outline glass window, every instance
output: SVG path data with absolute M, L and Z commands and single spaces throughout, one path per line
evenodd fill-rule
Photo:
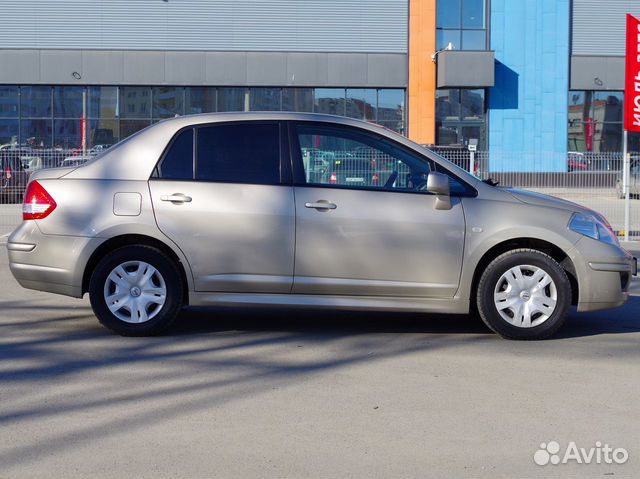
M 81 119 L 55 119 L 53 125 L 53 144 L 54 148 L 73 149 L 78 149 L 82 147 L 81 123 Z
M 250 111 L 281 111 L 281 88 L 250 88 Z
M 106 148 L 118 142 L 119 137 L 118 126 L 118 121 L 114 119 L 104 118 L 92 119 L 88 121 L 87 128 L 88 144 L 91 149 L 100 145 L 100 148 Z
M 461 49 L 461 30 L 444 30 L 438 29 L 436 32 L 436 49 L 441 50 L 445 49 L 451 42 L 453 50 L 457 50 Z
M 401 89 L 378 89 L 377 106 L 377 118 L 378 122 L 391 121 L 402 121 L 404 118 L 405 91 Z
M 316 88 L 314 92 L 314 111 L 317 113 L 333 114 L 343 116 L 345 115 L 345 89 L 332 89 Z
M 568 151 L 601 153 L 602 152 L 618 152 L 622 151 L 622 123 L 606 123 L 590 121 L 581 122 L 576 121 L 569 124 L 568 133 Z
M 0 118 L 18 118 L 18 104 L 19 100 L 18 87 L 16 86 L 0 85 Z
M 121 87 L 120 92 L 120 116 L 123 118 L 132 118 L 143 119 L 150 118 L 151 114 L 151 96 L 149 87 Z
M 484 118 L 484 89 L 471 90 L 469 89 L 462 89 L 460 92 L 461 115 L 462 119 L 480 120 Z
M 51 86 L 22 86 L 20 94 L 20 100 L 21 116 L 24 118 L 42 118 L 51 117 L 52 110 L 51 99 Z
M 151 120 L 120 120 L 120 139 L 124 139 L 141 130 L 145 128 L 151 124 Z
M 460 28 L 461 26 L 460 22 L 461 12 L 461 0 L 440 0 L 437 2 L 436 23 L 437 28 Z
M 486 35 L 485 30 L 462 30 L 462 44 L 461 49 L 466 50 L 486 50 Z
M 610 122 L 623 122 L 623 92 L 594 91 L 593 93 L 591 101 L 591 116 L 595 121 Z
M 230 182 L 257 184 L 278 184 L 280 179 L 280 162 L 279 129 L 278 124 L 254 123 L 245 123 L 241 124 L 225 124 L 203 127 L 199 128 L 197 134 L 197 156 L 196 179 L 207 181 Z
M 216 89 L 209 87 L 187 87 L 185 90 L 185 114 L 193 114 L 215 112 L 216 110 Z
M 353 118 L 371 120 L 376 120 L 376 89 L 346 89 L 346 112 L 345 116 Z
M 184 88 L 180 87 L 155 87 L 152 89 L 153 107 L 152 114 L 153 118 L 167 118 L 185 114 L 184 113 Z
M 157 176 L 164 179 L 181 180 L 186 180 L 193 179 L 193 129 L 189 128 L 177 134 L 171 143 L 167 152 L 157 168 Z
M 18 119 L 0 119 L 0 145 L 13 144 L 18 144 L 18 132 L 19 134 Z
M 447 89 L 436 91 L 436 144 L 441 145 L 467 145 L 470 138 L 478 139 L 478 149 L 486 149 L 486 124 L 485 89 Z
M 460 116 L 460 90 L 456 89 L 448 89 L 444 90 L 436 90 L 436 116 L 438 120 L 458 120 Z
M 299 124 L 296 128 L 306 183 L 325 186 L 339 186 L 357 188 L 415 191 L 425 191 L 427 177 L 430 169 L 428 161 L 392 143 L 358 130 L 320 125 L 311 125 Z
M 248 111 L 249 107 L 247 99 L 248 91 L 246 88 L 219 88 L 218 93 L 217 104 L 219 112 L 242 111 Z
M 118 87 L 88 87 L 88 116 L 91 118 L 115 118 L 119 116 L 118 105 Z
M 282 111 L 305 112 L 313 112 L 313 89 L 307 88 L 282 88 Z
M 457 124 L 444 124 L 439 121 L 436 124 L 436 144 L 445 146 L 450 145 L 456 145 L 460 144 L 458 137 L 458 128 Z
M 462 28 L 482 29 L 485 28 L 484 20 L 485 18 L 485 0 L 463 0 L 462 17 Z
M 52 123 L 51 119 L 21 119 L 20 124 L 20 140 L 21 144 L 25 144 L 34 148 L 48 148 L 52 146 Z
M 54 116 L 58 118 L 81 118 L 83 113 L 83 87 L 69 86 L 57 86 L 53 88 Z

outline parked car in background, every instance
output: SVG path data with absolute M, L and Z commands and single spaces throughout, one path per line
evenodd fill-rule
M 507 339 L 542 339 L 560 329 L 572 304 L 581 312 L 620 307 L 627 299 L 631 276 L 637 273 L 637 261 L 621 246 L 603 215 L 582 206 L 537 193 L 495 187 L 476 178 L 432 152 L 389 130 L 358 120 L 318 114 L 254 112 L 194 115 L 164 120 L 129 137 L 99 157 L 83 165 L 35 171 L 25 193 L 23 224 L 8 237 L 9 265 L 16 280 L 27 288 L 80 297 L 88 293 L 94 313 L 103 325 L 122 335 L 155 335 L 170 326 L 184 305 L 267 305 L 464 314 L 476 309 L 487 326 Z M 335 171 L 321 177 L 310 178 L 304 152 L 314 147 L 333 158 Z M 374 180 L 384 170 L 387 177 Z
M 630 167 L 629 190 L 630 196 L 633 197 L 640 195 L 640 156 L 635 155 L 631 157 Z M 621 173 L 616 180 L 616 190 L 618 198 L 621 199 L 625 198 L 625 195 L 623 187 L 623 178 Z
M 41 158 L 37 156 L 36 151 L 28 147 L 16 145 L 2 145 L 0 148 L 0 204 L 13 203 L 20 203 L 31 172 L 36 165 L 42 163 Z
M 569 151 L 567 157 L 567 172 L 580 171 L 585 171 L 589 169 L 589 161 L 583 152 Z
M 59 166 L 62 167 L 76 167 L 82 165 L 92 158 L 92 156 L 85 156 L 80 155 L 76 156 L 70 156 L 63 159 Z

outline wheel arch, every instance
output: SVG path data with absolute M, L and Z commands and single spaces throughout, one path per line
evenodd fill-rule
M 182 277 L 183 283 L 183 304 L 187 305 L 189 301 L 189 283 L 187 274 L 187 270 L 183 262 L 173 249 L 165 243 L 155 238 L 140 234 L 123 234 L 111 238 L 101 244 L 94 250 L 86 264 L 83 275 L 82 282 L 82 294 L 88 292 L 90 279 L 93 272 L 99 261 L 109 252 L 124 246 L 143 245 L 153 247 L 161 251 L 175 262 Z
M 537 238 L 526 237 L 512 238 L 501 242 L 493 246 L 483 254 L 476 266 L 472 277 L 471 288 L 471 306 L 476 309 L 477 286 L 481 275 L 491 261 L 502 254 L 515 249 L 527 248 L 536 250 L 547 254 L 560 264 L 568 276 L 571 288 L 571 305 L 577 305 L 579 296 L 579 286 L 574 265 L 571 259 L 564 250 L 551 242 Z

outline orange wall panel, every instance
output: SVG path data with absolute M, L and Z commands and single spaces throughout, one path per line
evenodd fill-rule
M 408 53 L 409 57 L 408 88 L 408 135 L 410 139 L 419 143 L 435 144 L 435 101 L 436 67 L 430 58 L 436 50 L 436 0 L 409 0 L 409 40 Z

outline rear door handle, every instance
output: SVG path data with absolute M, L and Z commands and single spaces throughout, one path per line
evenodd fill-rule
M 316 202 L 309 202 L 305 203 L 305 207 L 320 210 L 333 210 L 337 208 L 337 205 L 329 202 L 325 200 L 320 200 Z
M 166 201 L 174 203 L 183 203 L 187 202 L 187 203 L 192 201 L 192 198 L 181 193 L 175 193 L 171 195 L 164 195 L 159 198 L 163 201 Z

